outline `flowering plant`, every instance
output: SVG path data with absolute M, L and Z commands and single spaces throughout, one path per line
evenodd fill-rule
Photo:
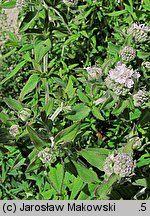
M 0 199 L 38 199 L 42 200 L 77 199 L 81 200 L 88 199 L 150 199 L 149 186 L 146 182 L 149 178 L 150 159 L 149 136 L 149 112 L 149 70 L 150 66 L 149 51 L 149 8 L 148 1 L 141 2 L 137 1 L 96 1 L 88 0 L 78 1 L 56 0 L 4 1 L 0 3 L 1 10 L 17 10 L 18 18 L 17 31 L 11 28 L 3 31 L 2 50 L 1 60 L 2 64 L 0 78 L 1 99 L 0 127 L 0 161 L 2 169 L 0 186 L 2 190 L 0 194 Z M 125 187 L 129 188 L 128 192 Z

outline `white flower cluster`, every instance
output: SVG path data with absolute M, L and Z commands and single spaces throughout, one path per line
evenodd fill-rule
M 120 153 L 116 155 L 113 154 L 107 157 L 104 163 L 104 170 L 106 175 L 109 176 L 113 173 L 114 173 L 120 176 L 121 177 L 128 177 L 133 173 L 135 166 L 135 162 L 134 164 L 133 158 L 132 156 L 126 153 Z
M 134 70 L 127 67 L 126 65 L 119 62 L 118 62 L 115 68 L 110 70 L 109 73 L 108 77 L 105 79 L 105 83 L 108 88 L 113 90 L 116 94 L 121 95 L 121 94 L 123 95 L 127 94 L 132 87 L 133 87 L 134 83 L 134 78 L 137 79 L 140 77 L 140 74 L 135 71 Z
M 19 125 L 12 125 L 9 130 L 9 132 L 12 136 L 16 137 L 19 133 Z
M 122 84 L 120 84 L 111 79 L 108 75 L 106 79 L 105 78 L 105 83 L 108 89 L 111 89 L 115 94 L 119 96 L 120 95 L 125 96 L 128 92 L 129 94 L 129 89 L 127 88 Z
M 140 24 L 138 25 L 137 23 L 133 23 L 131 27 L 128 29 L 127 33 L 129 34 L 133 34 L 134 40 L 137 42 L 143 42 L 147 40 L 148 38 L 148 33 L 150 30 L 150 28 L 145 24 Z
M 133 150 L 134 148 L 135 150 L 140 148 L 142 144 L 142 139 L 141 139 L 137 136 L 133 137 L 128 141 L 132 143 Z
M 38 156 L 43 163 L 45 164 L 51 162 L 51 157 L 50 148 L 46 147 L 46 148 L 38 153 Z
M 66 5 L 70 7 L 70 6 L 74 6 L 77 5 L 78 1 L 79 0 L 63 0 L 63 1 Z
M 27 108 L 24 108 L 19 112 L 18 116 L 22 121 L 26 121 L 30 118 L 32 110 L 31 112 L 31 110 Z
M 94 67 L 90 67 L 84 68 L 87 70 L 88 74 L 88 79 L 90 80 L 97 79 L 102 76 L 102 69 L 100 67 L 92 66 Z
M 143 62 L 142 64 L 146 69 L 150 70 L 150 62 L 146 61 L 147 62 Z
M 126 46 L 120 51 L 121 58 L 126 61 L 130 61 L 134 59 L 136 56 L 136 52 L 132 47 Z
M 133 95 L 134 106 L 137 107 L 141 107 L 139 106 L 144 105 L 142 104 L 148 100 L 147 94 L 148 96 L 148 93 L 145 89 L 144 87 L 143 89 L 138 91 L 137 93 Z

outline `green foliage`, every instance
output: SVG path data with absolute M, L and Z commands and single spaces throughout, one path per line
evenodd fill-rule
M 2 31 L 0 78 L 0 163 L 1 168 L 0 177 L 0 199 L 55 200 L 70 200 L 75 199 L 79 200 L 106 199 L 150 199 L 150 186 L 149 182 L 150 174 L 150 140 L 149 81 L 148 83 L 150 65 L 149 44 L 149 0 L 141 2 L 129 0 L 125 1 L 79 1 L 74 6 L 61 1 L 41 0 L 29 0 L 20 6 L 18 18 L 19 28 L 17 33 L 8 28 Z M 122 161 L 115 161 L 118 155 L 123 155 L 133 159 L 133 165 L 128 175 L 121 177 L 111 168 L 115 166 L 123 168 Z M 17 5 L 15 1 L 4 1 L 0 4 L 0 8 L 13 8 Z M 135 56 L 131 53 L 121 53 L 125 46 L 135 49 Z M 144 187 L 146 192 L 141 192 Z M 109 166 L 105 163 L 109 160 Z

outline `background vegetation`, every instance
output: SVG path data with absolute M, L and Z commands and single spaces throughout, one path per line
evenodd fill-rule
M 15 199 L 68 200 L 76 199 L 80 200 L 93 199 L 125 199 L 150 199 L 150 112 L 149 91 L 150 53 L 149 47 L 150 43 L 149 36 L 150 0 L 138 1 L 126 0 L 114 1 L 88 0 L 84 1 L 54 0 L 7 1 L 2 0 L 0 5 L 3 21 L 1 25 L 2 35 L 1 41 L 0 94 L 0 199 Z M 15 8 L 19 10 L 18 18 L 19 32 L 14 31 L 8 26 L 2 28 L 7 19 L 3 14 L 3 9 Z

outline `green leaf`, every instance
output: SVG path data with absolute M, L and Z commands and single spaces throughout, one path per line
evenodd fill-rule
M 147 188 L 148 187 L 148 183 L 146 179 L 147 178 L 143 178 L 135 180 L 135 182 L 133 182 L 133 185 L 136 185 L 141 186 Z
M 31 11 L 27 13 L 20 26 L 20 32 L 26 31 L 30 26 L 31 28 L 31 26 L 34 22 L 34 21 L 38 19 L 38 16 L 37 11 L 31 12 L 33 11 Z
M 48 103 L 44 105 L 43 109 L 46 113 L 47 116 L 50 115 L 53 109 L 54 105 L 54 99 L 52 98 L 50 98 Z
M 30 138 L 34 145 L 36 149 L 38 149 L 40 152 L 46 144 L 46 142 L 42 140 L 38 134 L 33 130 L 33 128 L 28 125 L 27 126 L 27 130 L 29 134 Z
M 92 200 L 95 196 L 94 192 L 97 186 L 97 184 L 91 183 L 87 185 L 86 185 L 80 193 L 78 197 L 77 196 L 77 200 Z
M 9 98 L 5 98 L 4 101 L 11 109 L 15 110 L 20 111 L 24 108 L 20 102 L 14 99 Z
M 40 62 L 42 59 L 50 49 L 51 47 L 51 42 L 49 38 L 47 40 L 39 42 L 40 43 L 35 44 L 34 49 L 35 47 L 35 57 L 36 63 Z
M 41 192 L 42 197 L 43 195 L 44 200 L 50 200 L 50 198 L 54 195 L 54 191 L 56 195 L 56 191 L 52 188 L 52 189 L 45 191 Z
M 26 52 L 22 57 L 24 57 L 22 58 L 28 62 L 32 62 L 32 60 L 30 56 L 30 52 Z
M 49 61 L 48 68 L 53 68 L 54 64 L 55 65 L 57 57 L 53 58 L 50 62 Z
M 123 146 L 123 152 L 128 154 L 132 154 L 133 152 L 133 141 L 131 141 L 127 143 Z
M 14 8 L 16 4 L 16 1 L 14 0 L 11 1 L 2 3 L 1 5 L 0 3 L 0 8 L 4 8 L 9 9 L 10 8 Z
M 77 92 L 79 99 L 84 103 L 89 104 L 90 102 L 89 98 L 85 95 L 85 93 L 78 89 Z
M 148 165 L 150 165 L 150 154 L 143 154 L 136 163 L 137 168 L 138 167 L 142 167 Z
M 75 166 L 80 177 L 83 181 L 88 183 L 95 182 L 99 182 L 99 180 L 96 173 L 91 169 L 88 169 L 86 168 L 74 161 L 72 161 Z
M 24 164 L 24 163 L 26 159 L 27 158 L 23 158 L 21 153 L 19 153 L 13 164 L 12 168 L 11 169 L 13 170 L 19 167 Z
M 5 124 L 8 122 L 9 118 L 9 116 L 3 112 L 0 112 L 0 120 Z
M 143 110 L 139 120 L 138 123 L 138 125 L 141 125 L 142 127 L 150 121 L 150 115 L 149 108 Z
M 143 8 L 149 11 L 150 11 L 150 6 L 149 8 L 150 3 L 150 0 L 144 0 L 143 3 Z
M 74 121 L 79 121 L 87 117 L 89 114 L 91 110 L 90 108 L 82 103 L 78 103 L 80 104 L 75 105 L 72 110 L 72 113 L 66 116 L 66 118 L 67 118 Z
M 137 54 L 138 57 L 142 59 L 144 59 L 149 58 L 150 54 L 149 52 L 138 51 Z
M 128 0 L 130 4 L 131 5 L 128 5 L 124 3 L 125 8 L 132 16 L 134 20 L 137 20 L 138 19 L 135 12 L 133 12 L 133 1 L 132 0 Z
M 77 39 L 78 41 L 78 39 L 80 35 L 79 33 L 75 34 L 74 34 L 70 36 L 69 37 L 65 42 L 64 44 L 66 44 L 67 46 L 67 44 L 75 42 Z
M 22 101 L 27 94 L 33 91 L 37 85 L 40 79 L 38 75 L 34 74 L 30 76 L 26 84 L 23 88 L 20 94 L 20 100 Z
M 89 38 L 89 37 L 86 31 L 83 30 L 80 32 L 84 37 Z
M 22 48 L 18 50 L 18 52 L 22 52 L 27 51 L 33 49 L 34 45 L 33 47 L 33 44 L 26 44 L 22 46 Z
M 112 150 L 110 150 L 103 148 L 87 148 L 86 151 L 91 152 L 95 152 L 100 154 L 109 155 L 111 151 Z
M 8 57 L 14 53 L 16 52 L 16 48 L 13 49 L 9 51 L 9 52 L 5 54 L 0 57 L 0 61 Z
M 71 32 L 68 25 L 67 26 L 67 21 L 66 14 L 62 12 L 62 11 L 55 7 L 49 6 L 48 9 L 52 10 L 59 16 L 63 23 L 66 28 L 67 28 L 68 32 L 70 32 L 71 34 Z
M 112 174 L 107 181 L 105 181 L 97 188 L 95 192 L 96 192 L 96 196 L 97 194 L 100 198 L 101 199 L 108 199 L 107 195 L 110 193 L 113 185 L 118 179 L 118 176 L 116 174 Z
M 128 100 L 124 100 L 120 105 L 113 110 L 112 114 L 117 115 L 121 114 L 124 110 L 125 109 L 129 106 L 129 101 Z
M 48 174 L 48 179 L 49 179 L 52 186 L 56 191 L 58 194 L 61 194 L 62 187 L 64 176 L 64 170 L 62 165 L 58 163 L 56 166 L 57 167 L 50 167 L 49 176 Z
M 69 199 L 72 200 L 74 200 L 78 194 L 81 190 L 84 184 L 81 178 L 78 176 L 73 182 L 73 187 L 71 189 L 71 195 Z
M 143 166 L 150 165 L 150 158 L 146 159 L 145 159 L 136 163 L 137 167 L 142 167 Z
M 103 167 L 105 159 L 107 158 L 110 152 L 111 151 L 105 151 L 105 149 L 99 149 L 99 151 L 94 150 L 94 148 L 91 152 L 91 149 L 89 152 L 89 149 L 84 149 L 80 151 L 79 154 L 80 155 L 86 159 L 91 165 L 103 171 Z
M 8 31 L 7 34 L 9 36 L 9 40 L 15 44 L 16 44 L 16 46 L 20 45 L 18 44 L 19 42 L 17 37 L 16 34 L 10 31 Z
M 105 121 L 104 117 L 102 116 L 98 108 L 94 107 L 93 106 L 92 111 L 93 115 L 98 119 L 104 121 Z
M 66 142 L 74 140 L 75 136 L 76 138 L 77 132 L 78 132 L 80 127 L 80 123 L 75 123 L 77 124 L 73 124 L 72 126 L 66 128 L 58 133 L 55 137 L 54 141 L 56 144 L 62 142 Z
M 7 81 L 14 76 L 15 76 L 15 75 L 26 63 L 25 59 L 24 61 L 23 61 L 18 64 L 17 65 L 11 72 L 12 73 L 8 74 L 8 76 L 0 82 L 0 86 L 1 85 Z
M 41 167 L 42 163 L 40 159 L 39 158 L 35 158 L 28 166 L 26 170 L 26 173 L 31 172 Z
M 134 111 L 135 112 L 130 112 L 129 114 L 130 118 L 130 122 L 131 121 L 135 119 L 138 119 L 141 115 L 141 111 L 140 110 L 136 108 Z
M 1 166 L 2 171 L 1 176 L 1 181 L 3 184 L 7 176 L 8 167 L 5 163 L 4 161 Z
M 71 99 L 74 95 L 76 90 L 73 88 L 72 76 L 70 76 L 68 82 L 66 89 L 65 88 L 65 93 L 67 93 L 68 97 Z
M 108 45 L 108 52 L 113 55 L 116 55 L 119 51 L 120 47 L 116 45 L 111 42 L 109 42 Z
M 123 14 L 127 13 L 127 10 L 123 10 L 119 11 L 115 11 L 110 13 L 105 13 L 106 15 L 111 16 L 119 16 Z

